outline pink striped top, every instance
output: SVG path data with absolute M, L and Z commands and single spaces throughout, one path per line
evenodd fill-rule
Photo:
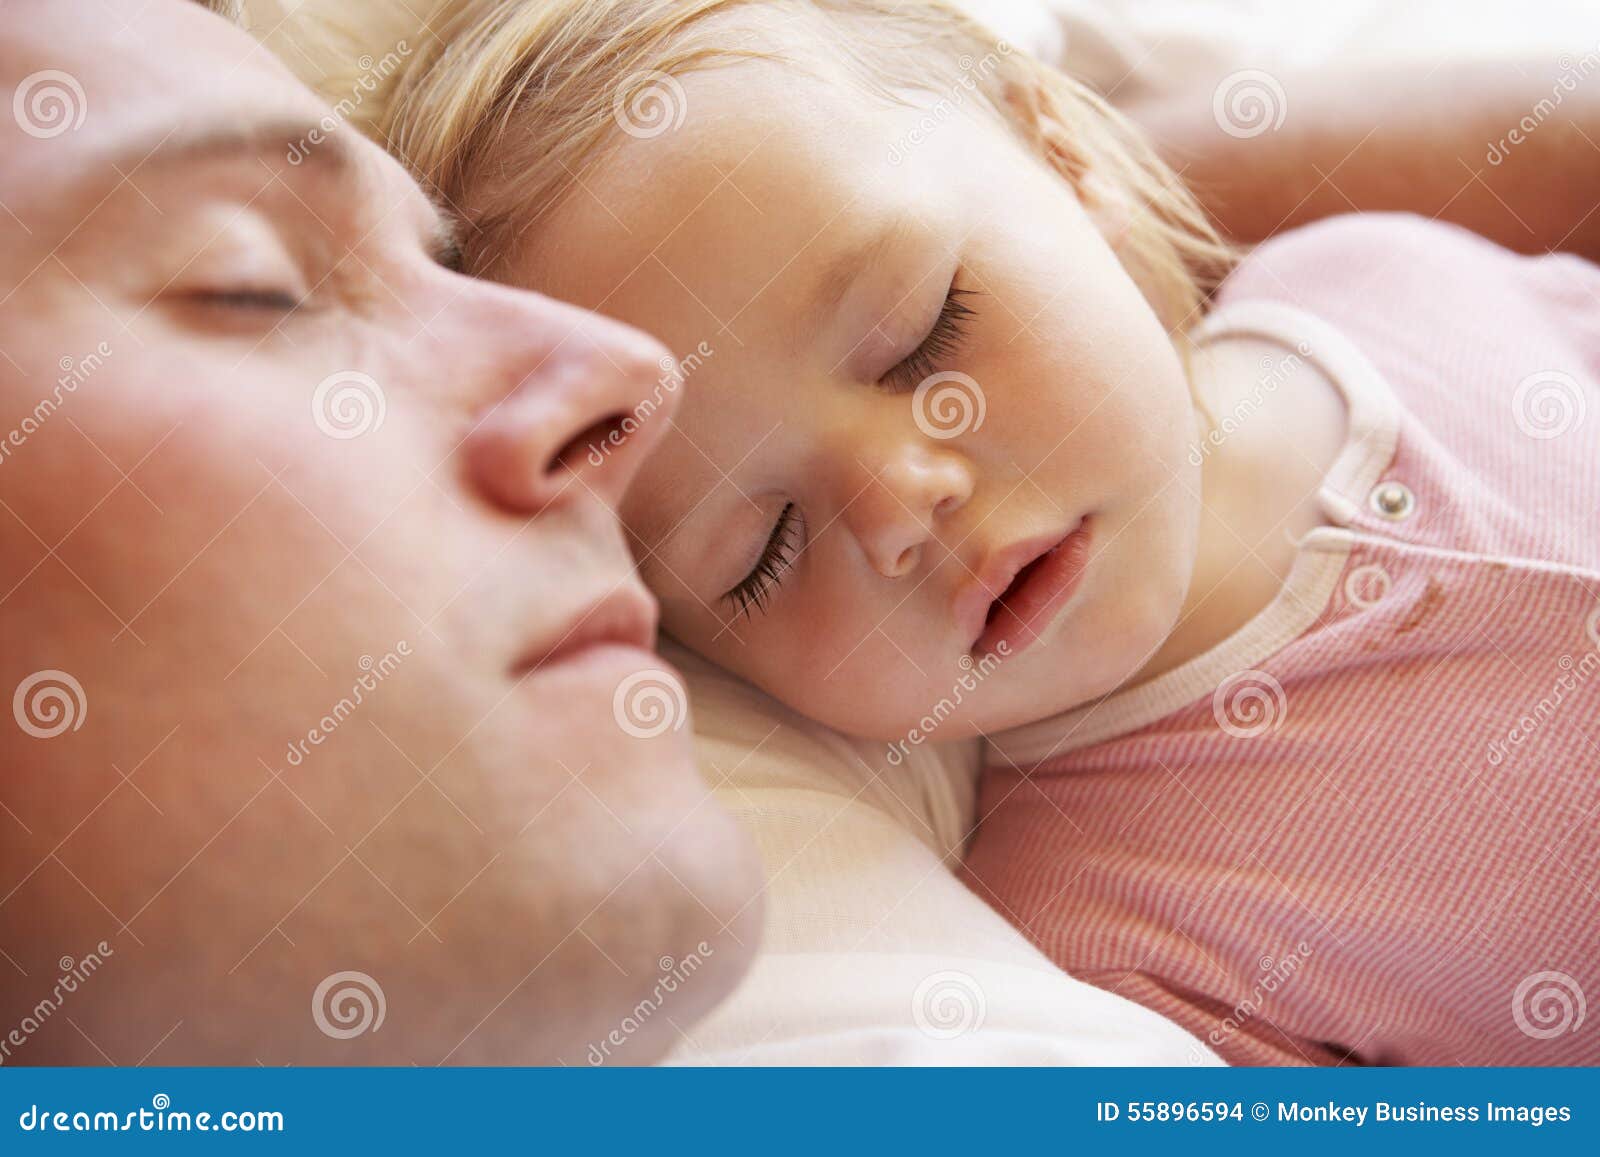
M 1371 215 L 1328 220 L 1261 245 L 1228 281 L 1202 338 L 1247 334 L 1297 349 L 1335 380 L 1347 400 L 1351 434 L 1320 492 L 1327 524 L 1308 535 L 1276 601 L 1222 645 L 1165 675 L 1086 707 L 995 737 L 980 791 L 980 824 L 965 865 L 966 879 L 1072 974 L 1167 1014 L 1235 1064 L 1600 1064 L 1600 960 L 1600 268 L 1569 256 L 1522 258 L 1455 228 L 1404 216 Z

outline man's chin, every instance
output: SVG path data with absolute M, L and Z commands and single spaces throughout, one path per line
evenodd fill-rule
M 561 840 L 573 858 L 576 877 L 588 881 L 594 909 L 579 926 L 598 951 L 592 964 L 616 986 L 595 1003 L 613 1010 L 621 1042 L 606 1046 L 612 1027 L 610 1020 L 575 1053 L 565 1048 L 560 1058 L 570 1064 L 645 1063 L 659 1059 L 680 1040 L 670 1021 L 622 1026 L 629 1013 L 657 1004 L 681 1026 L 699 1018 L 723 1000 L 750 966 L 761 934 L 765 874 L 751 836 L 724 807 L 699 771 L 687 692 L 676 670 L 658 654 L 625 645 L 596 644 L 539 667 L 518 681 L 508 707 L 526 703 L 531 758 L 559 762 L 568 780 L 566 794 L 534 827 L 546 829 L 540 839 Z M 551 822 L 557 812 L 585 820 L 582 831 L 560 831 Z
M 748 970 L 760 945 L 764 910 L 763 880 L 752 843 L 731 817 L 717 809 L 716 817 L 728 826 L 726 832 L 716 823 L 702 823 L 653 857 L 636 904 L 613 896 L 610 920 L 590 931 L 598 950 L 627 970 L 627 977 L 615 976 L 617 988 L 595 1006 L 609 1006 L 612 1016 L 578 1048 L 566 1047 L 559 1059 L 572 1065 L 645 1064 L 662 1060 L 684 1039 L 678 1027 L 696 1023 L 728 998 Z

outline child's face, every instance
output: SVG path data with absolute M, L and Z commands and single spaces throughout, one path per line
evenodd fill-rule
M 937 111 L 888 106 L 847 83 L 810 80 L 781 65 L 756 62 L 684 78 L 682 127 L 647 139 L 622 138 L 618 151 L 580 175 L 581 189 L 538 224 L 505 276 L 642 326 L 683 356 L 705 343 L 683 386 L 683 405 L 623 511 L 668 632 L 808 715 L 850 732 L 895 740 L 937 713 L 941 740 L 1042 718 L 1112 689 L 1138 668 L 1175 624 L 1191 575 L 1199 512 L 1199 470 L 1187 461 L 1195 420 L 1181 363 L 1164 329 L 1069 184 L 1036 160 L 970 98 Z M 1080 527 L 1085 532 L 1024 578 L 990 616 L 1018 566 Z M 944 370 L 965 375 L 918 399 L 918 383 Z M 945 386 L 967 394 L 967 416 L 937 400 Z M 986 652 L 1000 655 L 998 669 L 973 665 Z

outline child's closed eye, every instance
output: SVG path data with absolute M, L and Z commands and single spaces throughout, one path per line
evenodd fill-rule
M 895 393 L 907 392 L 936 371 L 942 361 L 959 351 L 966 324 L 977 312 L 962 299 L 976 296 L 978 291 L 957 288 L 952 284 L 937 316 L 919 344 L 879 379 L 878 385 Z M 791 502 L 783 507 L 759 558 L 751 571 L 723 596 L 744 617 L 765 611 L 794 558 L 801 522 L 799 509 Z
M 938 370 L 940 362 L 959 351 L 965 326 L 977 312 L 962 299 L 976 296 L 978 291 L 961 289 L 952 284 L 942 306 L 929 331 L 918 345 L 880 379 L 879 385 L 894 392 L 913 390 L 919 383 Z
M 747 617 L 757 611 L 763 611 L 787 569 L 792 564 L 801 526 L 799 510 L 791 501 L 784 506 L 756 564 L 743 579 L 724 595 L 723 599 L 734 604 L 739 614 Z

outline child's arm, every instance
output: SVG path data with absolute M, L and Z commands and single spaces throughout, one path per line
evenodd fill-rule
M 1600 75 L 1584 75 L 1574 64 L 1562 72 L 1547 61 L 1534 65 L 1513 62 L 1446 64 L 1429 72 L 1417 67 L 1358 72 L 1275 73 L 1284 93 L 1283 122 L 1277 129 L 1244 139 L 1224 132 L 1213 109 L 1214 91 L 1184 91 L 1124 107 L 1125 112 L 1152 133 L 1164 157 L 1187 178 L 1224 232 L 1241 241 L 1254 241 L 1316 218 L 1349 211 L 1406 210 L 1468 227 L 1505 246 L 1525 253 L 1562 249 L 1600 260 Z

